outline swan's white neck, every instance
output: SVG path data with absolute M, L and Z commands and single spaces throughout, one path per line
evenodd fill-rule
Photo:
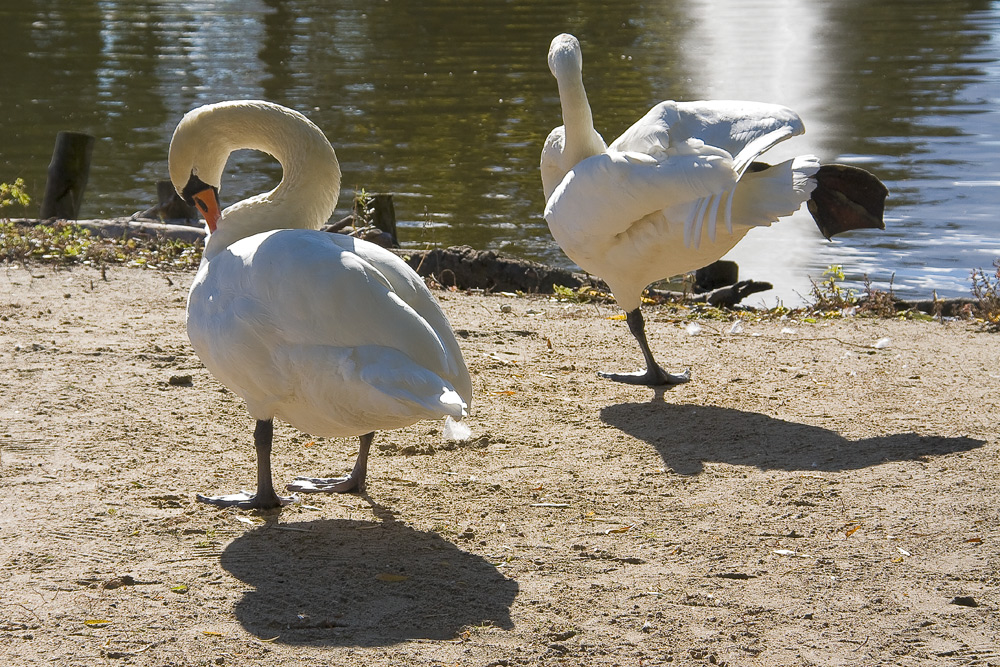
M 245 101 L 220 103 L 191 112 L 178 127 L 171 145 L 171 163 L 177 155 L 178 178 L 184 178 L 183 169 L 194 170 L 209 184 L 220 185 L 222 171 L 230 153 L 240 149 L 254 149 L 270 154 L 282 165 L 282 180 L 274 189 L 236 203 L 226 209 L 206 244 L 203 261 L 208 261 L 235 241 L 261 232 L 284 228 L 317 229 L 327 222 L 335 207 L 340 193 L 341 172 L 334 150 L 320 129 L 299 113 L 268 102 Z M 184 156 L 192 156 L 186 166 Z
M 604 152 L 606 148 L 604 141 L 594 128 L 592 112 L 583 82 L 582 71 L 582 57 L 577 40 L 567 35 L 561 35 L 554 40 L 549 55 L 550 70 L 557 80 L 565 133 L 563 159 L 565 164 L 574 165 L 584 159 Z
M 606 147 L 594 127 L 592 112 L 582 80 L 582 72 L 572 72 L 557 79 L 565 133 L 564 157 L 569 163 L 574 165 L 586 158 L 605 152 Z

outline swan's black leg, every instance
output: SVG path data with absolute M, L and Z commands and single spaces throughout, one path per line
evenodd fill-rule
M 277 495 L 273 487 L 270 458 L 273 438 L 273 420 L 257 420 L 254 432 L 254 438 L 257 460 L 257 492 L 253 494 L 243 492 L 221 496 L 206 496 L 201 494 L 197 495 L 197 501 L 220 507 L 238 507 L 244 509 L 272 509 L 294 502 L 294 497 L 282 497 Z
M 359 453 L 352 471 L 347 477 L 331 478 L 296 477 L 294 481 L 286 486 L 287 490 L 305 493 L 342 493 L 353 491 L 364 494 L 368 459 L 371 445 L 374 437 L 374 432 L 359 436 Z
M 638 342 L 646 364 L 646 370 L 632 373 L 609 373 L 599 372 L 598 375 L 603 378 L 630 384 L 655 386 L 679 384 L 690 380 L 690 371 L 686 370 L 679 374 L 671 374 L 662 369 L 655 361 L 646 337 L 644 319 L 638 307 L 626 314 L 626 320 L 631 332 Z

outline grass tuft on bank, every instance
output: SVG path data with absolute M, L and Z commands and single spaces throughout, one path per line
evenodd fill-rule
M 102 238 L 70 222 L 59 222 L 49 225 L 20 225 L 13 222 L 0 220 L 0 262 L 22 262 L 35 261 L 67 265 L 103 266 L 110 265 L 136 266 L 166 270 L 184 270 L 197 268 L 201 259 L 202 244 L 162 238 Z

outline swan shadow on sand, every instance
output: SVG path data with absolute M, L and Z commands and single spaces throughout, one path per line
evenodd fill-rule
M 373 521 L 335 519 L 266 525 L 250 531 L 233 541 L 222 553 L 221 564 L 226 571 L 252 587 L 236 605 L 235 615 L 245 630 L 259 637 L 290 645 L 385 646 L 416 639 L 455 639 L 466 626 L 487 625 L 511 630 L 510 608 L 520 588 L 483 558 L 463 550 L 432 532 L 419 531 L 393 520 Z
M 926 436 L 910 432 L 853 440 L 845 438 L 836 432 L 821 427 L 787 421 L 757 413 L 712 406 L 667 403 L 655 400 L 648 403 L 625 403 L 608 406 L 601 410 L 602 421 L 652 445 L 659 452 L 667 467 L 679 474 L 693 475 L 702 472 L 704 461 L 756 467 L 762 470 L 838 471 L 859 469 L 891 461 L 903 461 L 976 449 L 985 442 L 967 437 Z

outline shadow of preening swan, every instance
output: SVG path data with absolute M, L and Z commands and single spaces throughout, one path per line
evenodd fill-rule
M 465 552 L 431 532 L 421 532 L 394 521 L 322 520 L 290 524 L 270 524 L 249 532 L 233 541 L 221 555 L 221 567 L 252 587 L 236 605 L 236 617 L 245 629 L 254 635 L 288 644 L 357 646 L 389 645 L 413 639 L 453 639 L 465 626 L 486 624 L 511 629 L 510 608 L 519 587 L 481 557 Z
M 857 469 L 895 460 L 899 461 L 974 449 L 983 445 L 984 441 L 963 437 L 924 436 L 913 433 L 903 433 L 851 441 L 828 429 L 776 419 L 762 414 L 712 406 L 667 403 L 654 401 L 649 403 L 626 403 L 609 406 L 601 410 L 602 421 L 654 446 L 668 467 L 680 474 L 699 474 L 705 461 L 756 467 L 760 469 L 834 471 Z

